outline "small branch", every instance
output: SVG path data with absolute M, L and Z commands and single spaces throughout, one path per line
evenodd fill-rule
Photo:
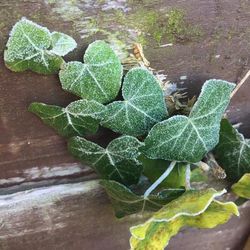
M 224 179 L 226 178 L 226 174 L 224 169 L 218 164 L 213 154 L 211 152 L 206 155 L 207 160 L 207 164 L 210 166 L 214 176 L 218 179 Z
M 176 161 L 173 161 L 162 175 L 147 189 L 144 194 L 144 199 L 148 199 L 147 198 L 155 188 L 160 185 L 165 178 L 169 175 L 175 166 L 176 165 Z
M 231 94 L 230 98 L 232 99 L 232 98 L 237 92 L 240 88 L 246 81 L 250 75 L 250 69 L 243 78 L 237 85 Z
M 194 163 L 192 164 L 198 167 L 204 172 L 208 172 L 210 170 L 210 166 L 206 163 L 202 161 L 201 161 L 197 163 Z
M 186 190 L 190 190 L 191 188 L 190 180 L 191 178 L 191 171 L 190 164 L 187 164 L 185 174 L 185 184 Z

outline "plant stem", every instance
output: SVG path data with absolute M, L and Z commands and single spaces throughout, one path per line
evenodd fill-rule
M 225 179 L 226 177 L 226 173 L 224 169 L 218 164 L 212 152 L 210 152 L 206 155 L 206 159 L 207 163 L 211 168 L 213 175 L 218 179 Z
M 187 164 L 185 174 L 185 182 L 186 190 L 190 190 L 191 188 L 190 181 L 191 175 L 191 171 L 190 164 Z
M 245 82 L 250 75 L 250 69 L 243 78 L 237 85 L 233 91 L 232 92 L 230 96 L 231 100 L 232 98 L 237 92 L 240 88 Z
M 192 164 L 198 167 L 204 172 L 206 172 L 210 170 L 210 166 L 206 163 L 202 161 L 201 161 L 197 163 L 194 163 Z
M 144 195 L 144 199 L 146 199 L 157 186 L 161 184 L 164 179 L 169 175 L 175 166 L 176 165 L 176 161 L 172 161 L 168 168 L 166 170 L 152 185 L 145 191 Z

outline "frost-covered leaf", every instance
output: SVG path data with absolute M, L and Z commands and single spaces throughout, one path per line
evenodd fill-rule
M 170 162 L 165 160 L 153 160 L 146 157 L 142 154 L 139 158 L 139 159 L 142 163 L 143 167 L 143 173 L 151 182 L 155 182 L 166 170 L 166 169 L 170 164 Z M 185 179 L 186 165 L 181 163 L 178 163 L 171 172 L 159 186 L 161 187 L 172 188 L 184 187 L 185 185 Z
M 125 186 L 117 182 L 113 181 L 102 180 L 100 183 L 105 189 L 111 200 L 113 207 L 115 211 L 116 217 L 120 218 L 131 214 L 138 213 L 142 213 L 146 211 L 156 211 L 160 209 L 164 205 L 175 199 L 184 193 L 185 189 L 184 188 L 174 189 L 166 189 L 159 193 L 149 195 L 146 200 L 142 195 L 138 195 L 133 192 Z
M 204 85 L 201 91 L 201 93 L 197 101 L 193 107 L 189 116 L 178 115 L 174 116 L 167 120 L 159 123 L 154 126 L 145 140 L 145 144 L 144 153 L 150 158 L 157 159 L 173 160 L 192 163 L 199 162 L 204 156 L 204 155 L 215 147 L 219 140 L 220 120 L 230 100 L 230 94 L 235 85 L 221 80 L 209 80 Z
M 117 138 L 110 142 L 108 146 L 104 148 L 98 145 L 83 138 L 78 137 L 74 137 L 69 140 L 69 149 L 71 153 L 82 161 L 90 164 L 99 174 L 101 178 L 105 179 L 114 180 L 122 183 L 126 185 L 134 184 L 138 182 L 140 176 L 142 171 L 142 167 L 136 158 L 140 155 L 138 148 L 144 144 L 138 140 L 134 137 L 128 136 L 122 136 Z
M 51 34 L 48 29 L 37 24 L 24 18 L 23 17 L 20 21 L 15 24 L 11 31 L 9 39 L 6 46 L 7 48 L 4 53 L 4 58 L 6 66 L 12 71 L 19 72 L 27 70 L 31 70 L 38 73 L 47 74 L 57 73 L 59 70 L 62 63 L 64 62 L 61 56 L 58 55 L 59 48 L 58 45 L 54 48 L 53 47 L 55 44 L 55 35 Z M 55 34 L 59 34 L 66 39 L 66 38 L 71 41 L 71 45 L 64 52 L 62 46 L 60 50 L 60 55 L 64 55 L 75 48 L 76 44 L 74 40 L 68 36 L 64 34 L 55 32 Z M 55 49 L 56 53 L 52 50 Z
M 59 75 L 62 86 L 63 89 L 83 98 L 97 101 L 101 103 L 105 103 L 109 102 L 114 99 L 117 95 L 121 87 L 122 67 L 118 57 L 108 44 L 103 41 L 96 41 L 89 45 L 86 51 L 83 59 L 84 63 L 79 62 L 75 61 L 64 64 L 63 68 L 60 70 Z
M 98 129 L 99 125 L 99 120 L 95 117 L 106 108 L 101 104 L 94 101 L 78 100 L 70 104 L 65 108 L 53 105 L 49 105 L 42 103 L 32 103 L 29 108 L 29 112 L 30 111 L 38 116 L 42 119 L 44 123 L 54 128 L 60 135 L 70 137 L 68 136 L 81 135 L 85 135 L 89 133 L 96 133 Z
M 52 42 L 52 48 L 50 51 L 50 52 L 60 56 L 64 56 L 74 49 L 77 45 L 74 39 L 71 37 L 65 34 L 58 32 L 52 32 L 51 36 Z
M 239 181 L 232 186 L 232 191 L 237 195 L 240 197 L 248 199 L 250 199 L 250 173 L 243 175 L 242 177 Z
M 220 165 L 225 171 L 229 179 L 235 181 L 239 180 L 244 174 L 250 172 L 250 139 L 245 139 L 243 135 L 238 132 L 230 123 L 227 119 L 223 119 L 221 122 L 220 138 L 219 143 L 215 149 L 216 159 Z
M 167 114 L 163 93 L 158 81 L 148 70 L 141 68 L 134 68 L 127 73 L 123 82 L 122 93 L 124 101 L 117 101 L 107 105 L 107 110 L 102 114 L 103 118 L 101 124 L 105 127 L 109 128 L 114 131 L 123 134 L 137 136 L 145 134 L 154 124 L 166 118 Z
M 162 250 L 167 246 L 171 237 L 177 234 L 180 229 L 185 226 L 204 228 L 212 228 L 220 224 L 227 222 L 233 214 L 239 215 L 237 207 L 234 203 L 230 202 L 224 203 L 213 200 L 217 197 L 223 194 L 223 192 L 217 192 L 213 189 L 203 190 L 204 191 L 192 190 L 187 192 L 178 198 L 166 205 L 156 213 L 147 221 L 143 224 L 133 227 L 130 229 L 132 236 L 130 240 L 131 250 L 143 250 L 147 249 Z

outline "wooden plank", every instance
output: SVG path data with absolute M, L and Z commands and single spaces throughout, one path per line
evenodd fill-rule
M 8 34 L 13 24 L 21 17 L 25 16 L 53 30 L 63 31 L 75 37 L 79 45 L 77 50 L 69 56 L 67 60 L 81 60 L 83 52 L 88 43 L 98 38 L 103 38 L 114 44 L 119 43 L 123 53 L 139 37 L 145 44 L 145 54 L 150 61 L 152 67 L 168 75 L 168 80 L 182 84 L 181 76 L 187 76 L 183 86 L 189 86 L 191 93 L 197 93 L 202 83 L 209 78 L 221 78 L 232 81 L 236 81 L 243 76 L 244 72 L 249 65 L 249 33 L 250 7 L 247 0 L 233 0 L 220 1 L 216 0 L 164 1 L 96 1 L 92 2 L 64 0 L 53 1 L 45 0 L 27 0 L 7 1 L 0 0 L 0 51 L 2 52 L 7 40 Z M 42 76 L 30 72 L 18 73 L 11 72 L 4 67 L 1 52 L 0 71 L 0 108 L 1 112 L 0 129 L 0 186 L 5 187 L 26 182 L 46 180 L 48 176 L 44 172 L 50 172 L 50 178 L 61 179 L 67 177 L 77 178 L 87 176 L 90 172 L 78 164 L 67 152 L 65 140 L 55 134 L 54 131 L 42 124 L 39 119 L 27 111 L 28 105 L 34 101 L 40 101 L 51 104 L 66 105 L 75 98 L 71 95 L 61 90 L 59 81 L 57 76 Z M 159 45 L 170 44 L 169 38 L 164 30 L 167 21 L 166 16 L 172 8 L 186 12 L 185 25 L 191 30 L 197 23 L 202 35 L 194 39 L 193 35 L 182 40 L 173 42 L 172 46 L 163 47 Z M 230 117 L 234 122 L 243 121 L 242 129 L 249 137 L 250 111 L 250 104 L 248 96 L 250 85 L 246 84 L 233 101 L 230 111 Z M 99 135 L 99 141 L 103 143 L 110 139 L 109 135 Z M 157 34 L 162 36 L 161 41 L 156 42 Z M 67 169 L 63 175 L 63 169 Z
M 249 250 L 250 248 L 250 237 L 248 238 L 243 250 Z
M 0 193 L 5 195 L 0 195 L 0 248 L 5 250 L 54 249 L 78 250 L 121 249 L 128 249 L 130 218 L 120 222 L 115 219 L 108 199 L 95 181 L 55 185 L 57 183 L 91 179 L 96 177 L 89 168 L 80 164 L 68 154 L 65 140 L 56 135 L 54 131 L 42 124 L 39 119 L 27 111 L 28 105 L 35 100 L 51 104 L 66 105 L 76 98 L 62 90 L 57 76 L 42 76 L 30 72 L 14 73 L 5 68 L 2 53 L 12 26 L 23 15 L 51 29 L 68 33 L 76 39 L 79 45 L 77 49 L 67 57 L 67 60 L 80 60 L 88 43 L 102 37 L 113 44 L 120 44 L 123 53 L 139 37 L 145 44 L 145 53 L 153 68 L 168 75 L 167 79 L 182 86 L 189 86 L 191 94 L 198 92 L 202 83 L 208 78 L 221 78 L 231 81 L 238 81 L 249 67 L 250 29 L 249 31 L 250 9 L 248 0 L 192 0 L 188 1 L 176 0 L 133 1 L 29 0 L 6 1 L 0 0 L 0 133 Z M 241 217 L 233 219 L 227 224 L 212 230 L 184 230 L 170 242 L 169 249 L 187 250 L 192 249 L 206 250 L 211 249 L 240 249 L 249 232 L 250 206 L 248 202 L 241 210 Z M 202 34 L 199 38 L 187 37 L 178 41 L 171 42 L 164 31 L 166 24 L 166 16 L 173 7 L 186 13 L 185 25 L 190 28 L 198 24 Z M 250 85 L 246 84 L 238 93 L 229 109 L 229 115 L 233 122 L 243 122 L 241 129 L 250 137 L 250 104 L 249 97 Z M 103 144 L 112 138 L 113 134 L 102 130 L 93 140 Z M 161 41 L 156 41 L 157 35 L 163 36 Z M 187 76 L 186 80 L 180 80 L 181 76 Z M 33 189 L 21 191 L 32 187 L 38 187 Z
M 103 191 L 98 185 L 96 181 L 89 181 L 80 183 L 59 185 L 45 188 L 39 188 L 27 191 L 6 195 L 0 196 L 0 248 L 3 250 L 30 250 L 28 249 L 51 250 L 61 249 L 68 250 L 105 250 L 128 249 L 129 231 L 129 226 L 136 223 L 139 223 L 139 219 L 133 216 L 120 221 L 115 218 L 109 202 Z M 209 230 L 187 229 L 184 230 L 170 241 L 169 250 L 191 250 L 195 249 L 204 250 L 220 250 L 224 249 L 239 250 L 247 238 L 250 228 L 249 220 L 250 212 L 250 203 L 246 203 L 240 210 L 241 214 L 240 218 L 233 217 L 228 224 Z

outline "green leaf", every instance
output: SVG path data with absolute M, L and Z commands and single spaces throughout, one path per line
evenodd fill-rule
M 6 66 L 12 71 L 19 72 L 27 70 L 31 70 L 38 73 L 47 74 L 57 73 L 59 71 L 60 67 L 64 61 L 60 55 L 65 55 L 76 47 L 76 42 L 70 37 L 64 34 L 56 32 L 51 34 L 48 29 L 37 24 L 24 18 L 15 24 L 11 31 L 9 39 L 6 46 L 7 48 L 4 53 L 4 58 Z M 57 40 L 61 40 L 60 37 L 65 41 L 71 41 L 66 47 L 59 47 L 59 41 L 55 42 L 57 36 Z
M 163 93 L 158 81 L 148 70 L 141 68 L 134 68 L 127 73 L 123 82 L 122 93 L 124 101 L 117 101 L 107 105 L 107 110 L 102 114 L 103 118 L 101 124 L 105 127 L 109 128 L 114 131 L 122 134 L 126 134 L 136 136 L 142 135 L 148 132 L 149 129 L 156 123 L 166 118 L 167 114 Z
M 250 139 L 245 139 L 243 135 L 238 132 L 230 123 L 227 119 L 223 119 L 221 122 L 220 138 L 219 143 L 215 149 L 215 153 L 216 159 L 220 165 L 226 172 L 227 176 L 230 180 L 235 181 L 239 180 L 244 174 L 250 172 Z
M 199 168 L 194 168 L 196 169 L 192 170 L 191 175 L 191 182 L 204 182 L 208 181 L 208 177 L 206 173 L 204 172 L 205 171 Z
M 250 199 L 250 173 L 243 175 L 242 177 L 239 181 L 232 186 L 232 191 L 237 195 L 240 197 L 248 199 Z
M 133 227 L 130 229 L 132 236 L 130 240 L 131 250 L 143 250 L 147 249 L 162 250 L 167 246 L 171 237 L 177 234 L 182 227 L 187 226 L 202 228 L 212 228 L 220 224 L 222 224 L 228 221 L 232 214 L 239 215 L 237 207 L 233 202 L 222 203 L 214 200 L 217 197 L 223 194 L 225 191 L 217 192 L 213 189 L 203 190 L 204 191 L 192 190 L 187 192 L 178 198 L 166 205 L 152 216 L 148 221 L 143 224 Z
M 51 36 L 52 42 L 52 49 L 49 51 L 59 56 L 64 56 L 77 47 L 77 45 L 74 39 L 71 37 L 65 34 L 58 32 L 52 32 Z
M 102 112 L 105 106 L 101 104 L 94 101 L 78 100 L 70 104 L 65 108 L 53 105 L 49 105 L 41 103 L 33 103 L 29 106 L 29 110 L 38 116 L 42 119 L 44 123 L 54 128 L 60 135 L 68 137 L 76 135 L 85 135 L 90 133 L 93 134 L 97 132 L 99 125 L 99 121 L 96 117 L 98 113 Z
M 143 167 L 143 173 L 151 182 L 155 182 L 166 170 L 166 169 L 170 164 L 170 162 L 165 160 L 153 160 L 148 158 L 143 155 L 142 154 L 139 158 L 139 159 L 142 163 Z M 185 177 L 186 165 L 184 164 L 178 163 L 164 181 L 159 185 L 160 187 L 173 188 L 184 187 L 185 185 Z
M 110 142 L 106 149 L 98 145 L 83 138 L 78 137 L 74 137 L 69 140 L 69 149 L 71 153 L 82 161 L 90 164 L 99 174 L 103 179 L 108 179 L 117 181 L 122 183 L 126 185 L 135 184 L 138 182 L 140 176 L 142 171 L 142 167 L 136 158 L 141 154 L 138 149 L 143 145 L 140 141 L 133 137 L 129 136 L 122 136 L 117 138 Z
M 113 181 L 101 180 L 100 184 L 104 187 L 111 200 L 113 207 L 115 211 L 116 217 L 120 218 L 128 215 L 140 212 L 142 213 L 145 211 L 156 211 L 160 209 L 164 205 L 175 199 L 184 193 L 185 189 L 166 189 L 159 193 L 154 195 L 154 194 L 149 195 L 146 200 L 143 196 L 134 193 L 127 187 L 117 182 Z
M 145 147 L 143 151 L 149 158 L 156 159 L 158 158 L 167 160 L 194 163 L 199 162 L 204 156 L 204 155 L 215 147 L 219 140 L 220 120 L 230 100 L 230 94 L 235 85 L 221 80 L 209 80 L 204 85 L 201 91 L 201 93 L 197 101 L 193 107 L 189 116 L 178 115 L 174 116 L 167 120 L 159 123 L 154 126 L 145 140 Z
M 117 95 L 120 89 L 121 85 L 122 71 L 122 67 L 120 62 L 117 56 L 113 50 L 103 41 L 96 41 L 89 45 L 85 53 L 84 58 L 84 64 L 80 62 L 75 61 L 64 64 L 63 68 L 60 70 L 59 75 L 62 86 L 63 89 L 72 93 L 85 99 L 93 100 L 97 101 L 101 103 L 105 103 L 109 102 L 114 99 Z

